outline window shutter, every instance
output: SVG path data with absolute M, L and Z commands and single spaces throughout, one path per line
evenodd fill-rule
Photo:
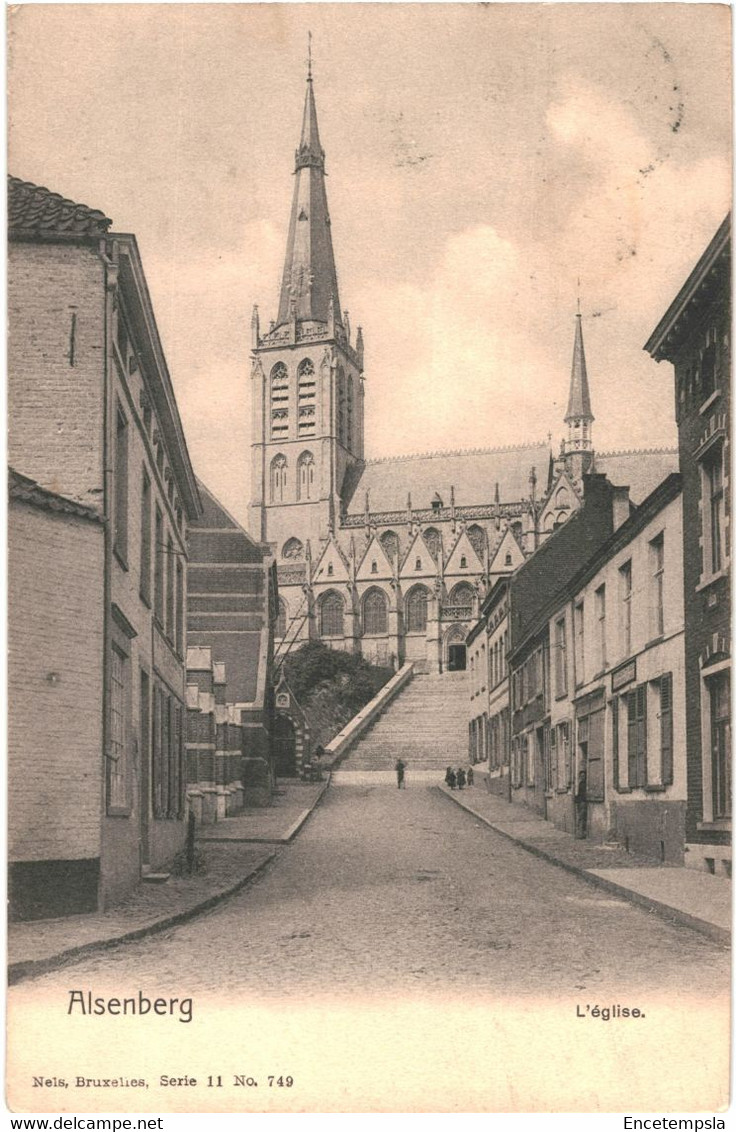
M 627 694 L 628 718 L 628 787 L 638 787 L 637 768 L 637 739 L 638 735 L 637 704 L 637 691 L 635 690 Z
M 666 786 L 673 783 L 673 728 L 672 705 L 672 673 L 667 673 L 660 680 L 660 718 L 661 752 L 662 781 Z
M 550 767 L 551 779 L 550 786 L 553 788 L 559 787 L 558 761 L 556 729 L 552 727 L 549 734 Z
M 647 687 L 644 683 L 637 690 L 638 701 L 637 705 L 638 725 L 637 751 L 638 773 L 637 784 L 644 787 L 647 783 L 647 764 L 646 760 L 647 752 L 646 748 L 647 730 Z

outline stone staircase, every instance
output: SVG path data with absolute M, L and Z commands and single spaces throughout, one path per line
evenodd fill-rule
M 448 764 L 457 765 L 466 764 L 468 755 L 469 685 L 465 672 L 437 675 L 415 675 L 358 742 L 342 764 L 338 774 L 350 772 L 392 771 L 399 756 L 407 766 L 407 773 L 427 771 L 444 771 Z

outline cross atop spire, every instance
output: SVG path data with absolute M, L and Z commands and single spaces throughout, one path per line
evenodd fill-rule
M 297 322 L 308 321 L 327 322 L 331 296 L 334 302 L 335 321 L 342 325 L 325 184 L 325 154 L 320 142 L 312 74 L 311 37 L 309 32 L 307 83 L 300 142 L 296 151 L 294 192 L 280 297 L 277 325 L 289 322 L 295 309 Z

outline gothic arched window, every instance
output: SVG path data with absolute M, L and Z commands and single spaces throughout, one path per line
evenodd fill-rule
M 430 527 L 423 532 L 423 538 L 432 556 L 436 561 L 439 554 L 441 539 L 440 533 L 436 528 Z
M 381 590 L 375 588 L 368 591 L 363 600 L 363 631 L 366 636 L 386 634 L 388 625 L 388 604 L 386 596 Z
M 275 632 L 276 637 L 282 639 L 286 636 L 288 617 L 288 611 L 286 603 L 283 598 L 279 598 L 278 609 L 278 615 Z
M 399 551 L 399 539 L 395 532 L 388 530 L 381 535 L 379 540 L 386 554 L 390 561 L 394 561 L 398 557 Z
M 282 558 L 292 560 L 301 560 L 304 555 L 304 548 L 302 543 L 297 537 L 292 537 L 285 542 L 282 551 Z
M 344 606 L 342 597 L 334 591 L 329 591 L 320 599 L 319 612 L 320 637 L 337 637 L 343 635 L 343 618 Z
M 458 583 L 451 591 L 449 597 L 450 603 L 457 605 L 472 605 L 474 594 L 472 586 L 467 583 Z
M 285 495 L 287 479 L 287 462 L 286 458 L 283 454 L 279 454 L 273 460 L 271 464 L 270 491 L 271 502 L 281 502 L 285 499 Z
M 468 529 L 467 534 L 470 542 L 476 554 L 482 561 L 485 542 L 485 534 L 483 528 L 476 524 L 472 524 Z
M 308 451 L 301 454 L 298 461 L 297 470 L 297 496 L 300 501 L 311 500 L 314 496 L 314 458 L 311 452 Z
M 298 436 L 314 436 L 316 428 L 316 379 L 314 365 L 310 358 L 306 358 L 300 363 L 297 373 L 298 399 Z
M 406 597 L 406 633 L 413 633 L 426 632 L 427 622 L 427 613 L 428 591 L 424 586 L 414 586 Z
M 347 398 L 346 399 L 346 446 L 352 450 L 353 444 L 353 383 L 352 376 L 348 373 L 346 381 Z
M 556 493 L 555 504 L 557 508 L 569 508 L 570 504 L 569 499 L 569 493 L 567 488 L 563 484 Z
M 345 374 L 342 367 L 338 367 L 337 374 L 337 425 L 336 429 L 338 441 L 344 444 L 346 435 L 346 399 Z
M 274 440 L 288 436 L 289 412 L 288 372 L 284 363 L 278 363 L 272 368 L 270 380 L 271 414 L 271 435 Z

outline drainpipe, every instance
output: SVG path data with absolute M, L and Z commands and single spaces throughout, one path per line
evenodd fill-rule
M 103 685 L 102 708 L 102 772 L 100 818 L 100 876 L 98 886 L 98 907 L 104 907 L 103 867 L 107 794 L 109 727 L 108 711 L 109 695 L 111 633 L 111 583 L 113 531 L 111 522 L 112 476 L 111 423 L 113 419 L 112 391 L 113 387 L 110 371 L 112 360 L 112 329 L 115 295 L 118 282 L 117 248 L 114 242 L 107 244 L 103 241 L 100 245 L 99 254 L 103 264 L 105 282 L 104 303 L 103 403 L 102 446 L 103 468 L 103 529 L 104 551 L 103 578 Z

